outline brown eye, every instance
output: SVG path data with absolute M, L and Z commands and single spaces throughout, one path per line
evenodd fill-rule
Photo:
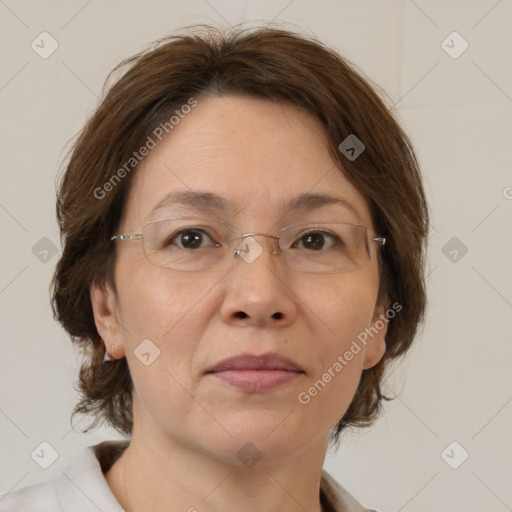
M 319 250 L 324 247 L 325 241 L 323 234 L 317 233 L 307 234 L 302 237 L 302 243 L 304 247 L 310 249 L 315 250 Z
M 295 244 L 296 247 L 314 251 L 319 251 L 331 248 L 339 243 L 339 239 L 335 236 L 329 233 L 320 231 L 311 231 L 300 236 L 300 237 Z
M 165 245 L 169 245 L 173 244 L 183 249 L 187 249 L 191 250 L 211 246 L 219 246 L 219 244 L 215 243 L 205 231 L 197 229 L 189 229 L 187 230 L 182 230 L 175 234 Z

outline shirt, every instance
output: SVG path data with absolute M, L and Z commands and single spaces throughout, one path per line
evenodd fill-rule
M 128 445 L 130 441 L 122 440 L 120 441 L 107 441 L 88 447 L 53 480 L 46 482 L 32 485 L 0 495 L 0 512 L 125 512 L 112 493 L 104 475 Z M 377 512 L 363 507 L 324 470 L 322 470 L 320 486 L 320 499 L 325 512 Z

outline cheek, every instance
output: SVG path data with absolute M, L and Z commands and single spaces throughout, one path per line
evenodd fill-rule
M 142 261 L 128 266 L 133 272 L 123 269 L 125 278 L 119 281 L 118 289 L 122 308 L 120 316 L 122 321 L 126 355 L 135 386 L 144 403 L 151 404 L 152 410 L 159 410 L 162 405 L 161 397 L 173 396 L 177 407 L 186 410 L 190 405 L 190 395 L 184 392 L 182 385 L 188 386 L 191 376 L 192 361 L 202 335 L 210 319 L 210 311 L 206 308 L 209 291 L 215 283 L 204 279 L 193 279 L 190 274 L 169 271 L 155 267 Z M 146 367 L 138 356 L 150 352 L 150 365 Z M 170 405 L 164 400 L 166 408 Z
M 306 284 L 300 300 L 304 303 L 304 314 L 308 316 L 318 335 L 317 341 L 323 352 L 331 354 L 336 351 L 343 350 L 361 332 L 371 323 L 375 307 L 378 289 L 378 278 L 370 267 L 367 271 L 362 271 L 333 276 L 323 276 L 314 283 Z
M 360 380 L 364 358 L 364 347 L 357 341 L 357 337 L 371 323 L 375 306 L 378 288 L 378 276 L 369 268 L 364 272 L 356 272 L 340 276 L 323 285 L 317 279 L 317 286 L 310 287 L 305 302 L 310 320 L 310 329 L 314 335 L 313 342 L 317 356 L 316 364 L 311 366 L 310 376 L 297 400 L 312 413 L 307 415 L 333 427 L 346 411 L 355 393 Z
M 195 407 L 188 391 L 191 375 L 191 363 L 201 335 L 209 319 L 204 306 L 208 292 L 213 284 L 200 279 L 191 279 L 190 275 L 160 269 L 142 261 L 119 267 L 118 291 L 121 301 L 120 317 L 122 321 L 126 355 L 134 385 L 134 404 L 144 404 L 144 410 L 154 416 L 155 420 L 169 422 L 174 410 L 185 416 Z M 151 362 L 146 366 L 139 356 L 147 351 Z M 139 347 L 146 347 L 143 353 Z M 148 339 L 155 345 L 148 344 Z M 139 414 L 143 414 L 139 408 Z
M 191 329 L 190 338 L 194 339 L 196 332 L 200 332 L 201 326 L 185 321 L 199 307 L 209 290 L 208 281 L 199 279 L 193 279 L 186 273 L 175 272 L 156 267 L 143 258 L 142 261 L 120 262 L 117 280 L 120 300 L 120 318 L 130 345 L 137 344 L 145 338 L 151 339 L 161 348 L 165 347 L 166 341 L 173 338 L 173 332 L 179 331 L 186 324 Z

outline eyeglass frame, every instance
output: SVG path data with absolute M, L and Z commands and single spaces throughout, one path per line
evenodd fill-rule
M 177 217 L 167 217 L 147 222 L 142 228 L 141 233 L 114 235 L 110 238 L 110 241 L 125 241 L 144 240 L 143 233 L 147 226 L 156 223 L 168 220 L 177 220 L 181 219 L 186 220 L 208 220 L 220 223 L 241 233 L 239 228 L 224 221 L 217 219 L 212 219 L 197 217 L 185 217 L 179 216 Z M 271 254 L 280 254 L 282 251 L 279 241 L 283 235 L 255 232 L 244 233 L 231 241 L 240 240 L 244 240 L 249 237 L 256 236 L 261 236 L 270 237 L 278 240 L 278 250 L 273 250 Z M 360 227 L 365 229 L 368 236 L 374 231 L 364 225 L 344 222 L 311 221 L 302 223 L 298 222 L 287 225 L 280 229 L 281 232 L 295 225 L 326 222 L 332 224 L 340 224 Z M 381 236 L 367 237 L 367 240 L 374 243 L 378 246 L 384 246 L 386 242 L 386 237 Z M 241 248 L 236 248 L 232 250 L 235 257 L 233 263 L 227 267 L 224 267 L 220 269 L 230 268 L 239 257 L 242 250 Z M 170 270 L 176 270 L 167 267 L 160 267 L 149 260 L 152 264 L 161 268 L 167 268 Z M 370 251 L 368 264 L 371 260 L 373 253 Z M 191 271 L 187 270 L 186 272 L 203 272 L 201 271 Z M 146 251 L 144 250 L 145 256 L 148 257 Z M 343 272 L 329 272 L 332 273 L 345 273 Z

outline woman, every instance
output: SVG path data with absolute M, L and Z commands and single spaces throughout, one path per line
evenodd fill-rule
M 410 347 L 425 310 L 424 261 L 428 214 L 418 166 L 410 142 L 370 85 L 341 57 L 318 42 L 290 32 L 266 28 L 225 32 L 208 27 L 168 38 L 120 65 L 124 73 L 112 86 L 75 143 L 59 189 L 57 211 L 64 248 L 52 282 L 54 315 L 86 354 L 80 373 L 81 400 L 74 412 L 93 414 L 92 428 L 103 420 L 129 437 L 125 442 L 105 442 L 89 448 L 57 480 L 11 492 L 0 501 L 0 510 L 218 511 L 222 510 L 367 511 L 322 468 L 329 442 L 338 443 L 344 428 L 369 426 L 376 418 L 382 401 L 381 380 L 388 365 Z

